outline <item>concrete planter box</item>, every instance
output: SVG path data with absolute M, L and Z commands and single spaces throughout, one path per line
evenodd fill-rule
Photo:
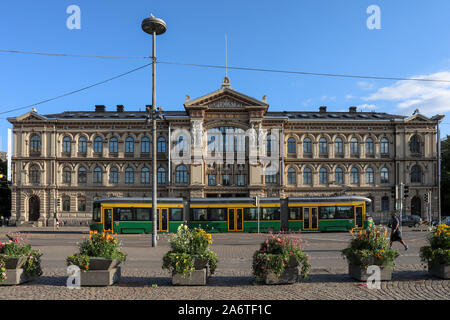
M 27 276 L 22 268 L 17 268 L 19 269 L 6 269 L 6 275 L 7 279 L 2 282 L 0 282 L 0 286 L 8 286 L 17 285 L 34 280 L 37 277 L 29 277 Z
M 20 269 L 25 262 L 26 261 L 26 257 L 24 256 L 20 256 L 22 257 L 7 257 L 5 263 L 5 269 Z
M 117 267 L 121 262 L 120 260 L 116 259 L 107 258 L 95 257 L 90 257 L 89 260 L 89 270 L 111 270 Z
M 350 277 L 359 281 L 367 281 L 371 274 L 367 274 L 367 269 L 359 265 L 355 265 L 349 264 L 349 273 Z M 394 269 L 387 267 L 379 266 L 381 271 L 380 276 L 380 280 L 383 281 L 388 281 L 392 280 L 392 270 Z
M 277 276 L 274 272 L 270 271 L 264 275 L 264 283 L 268 285 L 277 284 L 292 284 L 298 282 L 299 276 L 299 272 L 298 267 L 286 267 L 282 274 Z
M 118 268 L 114 268 L 107 270 L 100 270 L 80 271 L 80 286 L 109 286 L 120 281 L 121 271 L 121 267 L 116 267 Z
M 204 268 L 200 270 L 196 270 L 192 271 L 192 273 L 190 277 L 185 277 L 181 274 L 174 274 L 172 278 L 172 284 L 174 285 L 195 286 L 206 285 L 207 277 L 207 270 L 208 269 Z
M 450 265 L 442 265 L 444 264 L 433 265 L 429 263 L 428 265 L 428 269 L 429 273 L 433 275 L 442 279 L 450 279 Z

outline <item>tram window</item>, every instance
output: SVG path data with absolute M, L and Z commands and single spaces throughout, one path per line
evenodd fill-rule
M 335 219 L 353 219 L 354 217 L 354 207 L 352 206 L 337 206 L 336 208 L 336 212 Z
M 114 211 L 114 220 L 117 221 L 132 221 L 132 208 L 115 208 Z
M 280 218 L 280 208 L 262 208 L 261 220 L 279 220 Z
M 151 219 L 151 212 L 152 208 L 135 208 L 136 220 L 139 221 L 150 221 Z
M 193 211 L 193 215 L 192 220 L 195 221 L 206 221 L 207 219 L 207 209 L 200 209 L 194 208 Z
M 209 209 L 208 210 L 208 220 L 215 221 L 225 221 L 226 219 L 226 208 L 211 208 Z
M 289 219 L 292 220 L 301 220 L 301 216 L 302 208 L 300 207 L 293 207 L 289 208 Z
M 257 220 L 258 218 L 257 208 L 245 208 L 244 210 L 244 214 L 245 220 Z
M 94 204 L 93 213 L 93 218 L 94 222 L 99 222 L 101 221 L 100 212 L 100 205 L 101 204 L 98 203 Z
M 183 219 L 183 209 L 181 208 L 171 208 L 170 211 L 170 220 L 173 221 L 182 221 Z
M 326 207 L 319 207 L 319 219 L 338 219 L 336 216 L 336 207 L 334 206 L 328 206 Z

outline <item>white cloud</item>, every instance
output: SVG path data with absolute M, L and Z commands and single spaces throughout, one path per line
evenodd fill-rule
M 375 89 L 375 85 L 372 83 L 365 81 L 358 81 L 357 84 L 359 88 L 363 90 L 370 91 Z
M 365 101 L 393 101 L 397 102 L 396 107 L 404 114 L 411 114 L 415 109 L 419 109 L 421 113 L 428 116 L 450 111 L 450 82 L 433 82 L 417 81 L 403 80 L 397 82 L 390 86 L 381 88 L 363 99 Z M 413 78 L 423 79 L 444 80 L 450 81 L 450 72 L 440 72 L 428 75 L 423 75 L 412 77 Z
M 361 110 L 370 111 L 378 109 L 378 107 L 376 105 L 372 104 L 362 104 L 357 106 L 357 110 Z
M 346 100 L 349 100 L 355 98 L 353 95 L 349 94 L 348 93 L 345 97 Z

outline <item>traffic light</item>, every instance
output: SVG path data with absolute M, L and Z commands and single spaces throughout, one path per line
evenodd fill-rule
M 429 199 L 428 197 L 428 193 L 427 192 L 424 196 L 424 202 L 427 203 L 428 203 Z
M 397 185 L 394 186 L 392 186 L 391 189 L 391 197 L 394 199 L 398 199 L 398 193 L 397 195 L 398 189 Z
M 409 186 L 404 186 L 404 198 L 406 199 L 408 196 L 409 190 Z

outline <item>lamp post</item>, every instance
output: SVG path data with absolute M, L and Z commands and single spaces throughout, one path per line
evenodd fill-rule
M 152 105 L 147 111 L 151 112 L 152 126 L 152 160 L 153 168 L 152 191 L 152 223 L 153 227 L 152 238 L 152 247 L 157 247 L 157 174 L 157 159 L 156 124 L 156 94 L 155 90 L 156 72 L 156 36 L 165 33 L 166 29 L 166 23 L 162 19 L 156 18 L 151 14 L 150 18 L 143 19 L 141 26 L 143 31 L 152 35 L 153 44 L 152 51 Z

